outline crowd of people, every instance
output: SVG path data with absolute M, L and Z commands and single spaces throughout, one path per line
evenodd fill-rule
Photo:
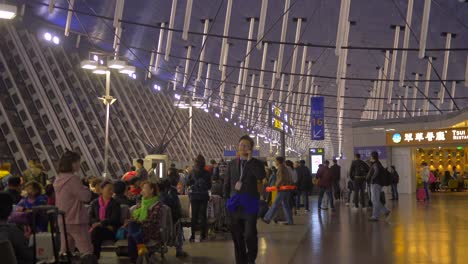
M 196 157 L 192 166 L 187 166 L 184 171 L 171 164 L 166 176 L 160 180 L 156 166 L 147 171 L 143 165 L 143 160 L 139 159 L 134 166 L 118 180 L 111 180 L 100 177 L 89 177 L 82 179 L 78 175 L 81 165 L 81 156 L 77 153 L 67 150 L 60 159 L 58 166 L 58 176 L 49 179 L 35 162 L 30 162 L 30 168 L 20 177 L 9 175 L 2 178 L 3 191 L 0 195 L 0 235 L 5 236 L 12 242 L 19 263 L 31 263 L 32 249 L 27 246 L 31 232 L 47 232 L 51 227 L 47 220 L 39 219 L 34 231 L 28 226 L 11 225 L 20 214 L 30 212 L 33 207 L 41 205 L 52 205 L 65 212 L 66 237 L 63 226 L 59 221 L 58 228 L 61 234 L 60 255 L 67 254 L 67 246 L 90 263 L 95 263 L 100 258 L 103 241 L 126 238 L 128 242 L 128 254 L 133 263 L 140 256 L 148 252 L 147 241 L 161 241 L 161 212 L 163 205 L 170 207 L 173 223 L 177 222 L 182 216 L 181 195 L 188 195 L 191 207 L 191 235 L 188 241 L 192 243 L 196 241 L 196 233 L 200 230 L 199 242 L 207 240 L 207 213 L 210 197 L 216 195 L 221 197 L 226 208 L 227 228 L 232 234 L 237 263 L 254 263 L 258 252 L 257 218 L 268 224 L 273 221 L 286 225 L 294 225 L 294 216 L 310 212 L 310 198 L 314 184 L 318 187 L 318 210 L 335 209 L 334 201 L 342 199 L 355 208 L 373 206 L 370 221 L 377 221 L 381 215 L 389 216 L 390 212 L 382 203 L 380 195 L 383 184 L 381 174 L 384 169 L 378 158 L 378 153 L 372 153 L 371 163 L 363 162 L 357 153 L 350 167 L 346 192 L 340 187 L 341 169 L 336 159 L 331 167 L 327 160 L 319 168 L 314 178 L 304 160 L 294 162 L 281 157 L 276 157 L 275 166 L 269 167 L 267 163 L 252 157 L 254 142 L 249 136 L 244 136 L 239 141 L 237 158 L 229 162 L 211 160 L 208 165 L 201 154 Z M 181 225 L 177 231 L 176 256 L 183 258 L 189 255 L 183 251 L 183 229 Z M 393 166 L 390 170 L 395 180 L 392 184 L 392 199 L 398 200 L 397 184 L 399 179 Z M 123 215 L 122 207 L 133 208 L 128 218 Z

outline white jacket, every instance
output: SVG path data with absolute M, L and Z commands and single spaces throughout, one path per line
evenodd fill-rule
M 421 173 L 422 181 L 424 182 L 428 182 L 430 173 L 429 168 L 428 166 L 424 166 L 422 169 Z

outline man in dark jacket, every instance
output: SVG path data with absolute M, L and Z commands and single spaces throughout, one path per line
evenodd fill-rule
M 29 239 L 25 239 L 24 232 L 15 225 L 7 223 L 7 220 L 13 209 L 13 202 L 10 195 L 4 192 L 0 192 L 0 241 L 9 241 L 13 248 L 17 263 L 20 264 L 27 264 L 34 263 L 33 258 L 33 248 L 29 247 L 28 244 Z M 6 259 L 3 259 L 2 263 L 5 263 Z
M 318 184 L 320 189 L 319 194 L 318 205 L 318 209 L 321 210 L 322 208 L 322 200 L 325 193 L 326 193 L 329 199 L 330 203 L 330 207 L 334 210 L 334 207 L 332 191 L 332 183 L 333 181 L 331 173 L 330 174 L 329 162 L 330 161 L 326 160 L 323 166 L 322 166 L 318 169 L 316 177 L 318 178 L 319 182 Z
M 227 208 L 230 215 L 232 239 L 234 243 L 236 260 L 236 264 L 255 263 L 258 251 L 257 222 L 257 217 L 259 206 L 259 199 L 260 195 L 257 188 L 257 183 L 265 178 L 266 173 L 264 167 L 264 163 L 252 157 L 252 151 L 254 147 L 254 141 L 247 135 L 240 138 L 238 148 L 238 153 L 239 157 L 229 163 L 226 173 L 226 177 L 224 181 L 224 196 L 227 200 Z
M 341 171 L 341 167 L 337 164 L 337 160 L 335 159 L 333 159 L 333 164 L 330 168 L 330 171 L 333 183 L 332 182 L 332 187 L 335 200 L 339 200 L 341 191 L 340 189 Z
M 22 198 L 21 193 L 21 178 L 17 177 L 9 177 L 8 180 L 8 185 L 5 191 L 6 192 L 11 196 L 13 200 L 13 204 L 17 205 Z
M 136 163 L 137 174 L 136 176 L 141 180 L 147 180 L 148 178 L 148 171 L 144 168 L 143 163 L 144 163 L 143 159 L 138 159 Z
M 299 165 L 296 169 L 296 171 L 298 179 L 298 183 L 299 197 L 303 198 L 304 207 L 306 212 L 310 211 L 309 210 L 309 196 L 312 190 L 312 175 L 309 169 L 305 165 L 305 160 L 300 160 Z M 297 207 L 299 208 L 300 203 L 300 199 L 298 199 L 299 204 Z
M 359 208 L 359 201 L 360 199 L 362 208 L 366 208 L 365 201 L 366 176 L 369 170 L 369 167 L 366 162 L 362 161 L 359 153 L 355 153 L 355 159 L 352 163 L 349 171 L 349 175 L 353 183 L 353 188 L 354 194 L 353 201 L 355 205 L 355 208 Z

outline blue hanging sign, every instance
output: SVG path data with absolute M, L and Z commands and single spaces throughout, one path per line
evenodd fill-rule
M 311 140 L 324 140 L 324 134 L 325 136 L 324 129 L 324 97 L 311 97 L 311 115 L 310 119 L 311 127 Z

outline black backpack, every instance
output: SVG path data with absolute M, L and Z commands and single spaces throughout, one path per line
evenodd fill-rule
M 379 178 L 379 182 L 381 186 L 388 186 L 392 184 L 394 179 L 392 175 L 388 170 L 388 169 L 383 167 L 381 163 L 379 161 L 379 167 L 380 173 Z

